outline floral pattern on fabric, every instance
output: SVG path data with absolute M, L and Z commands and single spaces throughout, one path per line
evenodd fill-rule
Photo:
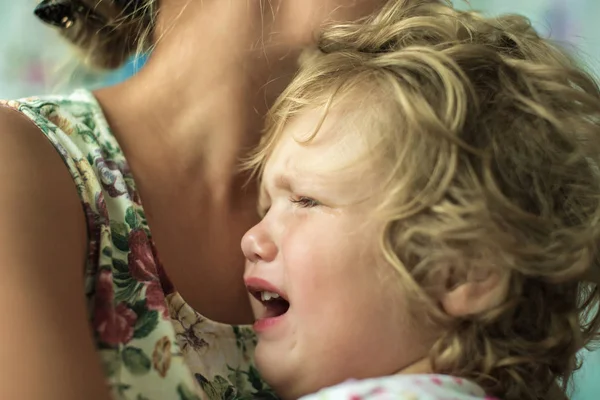
M 100 106 L 89 91 L 79 90 L 68 96 L 52 96 L 0 102 L 22 113 L 38 126 L 60 155 L 70 172 L 78 191 L 87 222 L 89 240 L 84 282 L 91 325 L 99 354 L 114 398 L 120 400 L 216 400 L 277 399 L 262 381 L 253 365 L 252 356 L 256 340 L 249 328 L 219 324 L 208 320 L 196 313 L 173 288 L 160 264 L 135 184 L 124 156 L 103 115 Z
M 365 380 L 351 380 L 323 390 L 315 394 L 303 397 L 299 400 L 499 400 L 485 395 L 484 391 L 477 385 L 469 381 L 459 378 L 443 375 L 396 375 Z

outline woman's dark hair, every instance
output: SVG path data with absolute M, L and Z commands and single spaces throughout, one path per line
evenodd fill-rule
M 153 42 L 153 37 L 158 5 L 158 0 L 45 0 L 38 5 L 35 11 L 36 15 L 45 22 L 58 27 L 61 35 L 68 39 L 80 51 L 84 63 L 88 65 L 103 69 L 115 69 L 119 67 L 133 54 L 145 52 L 150 48 Z

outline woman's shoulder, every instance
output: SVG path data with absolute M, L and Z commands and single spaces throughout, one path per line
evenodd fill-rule
M 483 390 L 477 385 L 466 380 L 445 375 L 424 375 L 397 375 L 361 380 L 350 380 L 335 386 L 324 389 L 318 393 L 304 397 L 300 400 L 383 400 L 392 398 L 402 400 L 438 400 L 451 398 L 458 400 L 494 400 L 493 398 L 486 396 Z
M 24 194 L 28 191 L 23 188 L 37 189 L 36 188 L 51 190 L 53 195 L 62 197 L 65 201 L 69 198 L 77 198 L 74 194 L 73 186 L 69 179 L 60 179 L 60 184 L 56 177 L 68 177 L 64 169 L 64 165 L 57 155 L 54 147 L 48 143 L 40 133 L 39 129 L 34 123 L 15 108 L 13 101 L 9 107 L 7 102 L 0 102 L 0 146 L 2 153 L 0 160 L 0 170 L 2 170 L 2 191 L 6 191 L 11 184 L 19 185 L 22 189 L 12 191 L 11 196 L 25 202 L 34 202 L 43 203 L 44 198 L 32 198 Z
M 124 154 L 111 130 L 99 104 L 92 93 L 86 90 L 81 89 L 66 95 L 52 95 L 11 100 L 0 100 L 0 104 L 13 110 L 22 115 L 25 120 L 29 120 L 29 129 L 36 127 L 52 145 L 55 151 L 59 154 L 70 173 L 79 193 L 81 200 L 84 204 L 96 204 L 104 193 L 108 194 L 111 201 L 118 201 L 124 206 L 139 202 L 139 197 Z
M 121 149 L 112 133 L 100 106 L 91 92 L 82 88 L 69 94 L 63 95 L 50 95 L 24 98 L 15 100 L 0 100 L 0 104 L 16 110 L 36 125 L 64 157 L 64 152 L 72 152 L 85 154 L 100 151 L 110 155 L 123 157 Z

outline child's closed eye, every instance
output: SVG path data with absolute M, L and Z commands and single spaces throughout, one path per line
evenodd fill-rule
M 309 197 L 304 196 L 300 196 L 296 198 L 290 196 L 290 202 L 297 206 L 301 208 L 313 208 L 317 206 L 321 205 L 321 203 Z

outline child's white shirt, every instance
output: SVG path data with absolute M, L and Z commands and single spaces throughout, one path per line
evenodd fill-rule
M 314 394 L 303 397 L 299 400 L 434 400 L 498 400 L 486 395 L 482 388 L 470 381 L 445 375 L 396 375 L 364 380 L 351 380 L 322 390 Z

